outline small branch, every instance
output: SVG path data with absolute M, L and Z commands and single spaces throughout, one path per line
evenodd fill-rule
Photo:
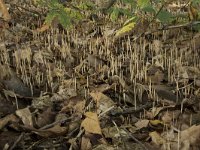
M 200 24 L 200 21 L 193 21 L 195 22 L 191 22 L 183 24 L 170 26 L 166 26 L 161 28 L 158 28 L 158 29 L 147 32 L 144 33 L 144 35 L 146 35 L 154 33 L 160 31 L 174 29 L 179 28 L 188 27 Z
M 127 132 L 128 136 L 132 137 L 130 138 L 132 139 L 141 146 L 144 150 L 148 150 L 148 148 L 141 142 L 131 134 L 129 132 L 127 129 L 123 128 L 123 130 Z
M 13 150 L 16 146 L 21 140 L 24 135 L 24 132 L 22 132 L 14 143 L 9 149 L 9 150 Z

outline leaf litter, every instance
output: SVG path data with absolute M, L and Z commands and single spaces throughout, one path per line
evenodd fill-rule
M 102 14 L 105 20 L 98 19 L 97 22 L 92 22 L 88 19 L 68 30 L 59 27 L 59 22 L 54 25 L 45 25 L 43 16 L 38 16 L 42 11 L 30 2 L 21 3 L 16 0 L 17 4 L 7 1 L 0 0 L 0 12 L 2 19 L 0 19 L 0 105 L 0 149 L 85 149 L 106 149 L 110 150 L 121 149 L 177 149 L 186 150 L 199 148 L 200 132 L 199 102 L 200 94 L 199 33 L 183 28 L 172 27 L 164 31 L 148 32 L 147 20 L 138 19 L 136 23 L 132 20 L 126 23 L 120 22 L 125 25 L 120 28 L 108 21 L 106 14 Z M 10 4 L 9 12 L 6 4 Z

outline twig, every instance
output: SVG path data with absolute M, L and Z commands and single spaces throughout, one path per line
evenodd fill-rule
M 156 29 L 157 30 L 148 31 L 150 32 L 145 32 L 144 35 L 146 35 L 154 33 L 160 31 L 172 29 L 180 28 L 192 26 L 200 24 L 200 21 L 193 21 L 195 22 L 191 22 L 183 24 L 178 25 L 168 26 Z
M 134 106 L 134 108 L 130 108 L 122 111 L 123 112 L 112 112 L 108 115 L 112 116 L 115 116 L 124 115 L 136 113 L 143 111 L 144 109 L 148 109 L 152 107 L 153 106 L 152 102 L 149 102 L 145 105 L 140 106 L 142 107 L 137 107 L 137 108 L 136 110 Z
M 131 134 L 129 132 L 127 129 L 123 128 L 123 130 L 127 132 L 128 136 L 129 136 L 136 142 L 145 150 L 148 150 L 148 148 L 141 142 Z
M 106 110 L 98 115 L 99 119 L 100 118 L 105 114 L 108 112 L 109 112 L 115 107 L 113 106 L 110 107 Z
M 69 150 L 72 150 L 73 148 L 73 143 L 77 141 L 76 140 L 80 137 L 81 137 L 81 136 L 84 132 L 86 130 L 82 129 L 81 129 L 78 134 L 74 139 L 70 146 Z
M 18 9 L 20 12 L 19 8 L 23 9 L 24 10 L 33 14 L 37 14 L 39 16 L 42 14 L 38 12 L 37 11 L 28 9 L 24 7 L 20 6 L 16 4 L 10 4 L 12 5 Z
M 55 125 L 59 123 L 68 121 L 72 119 L 74 117 L 70 117 L 68 118 L 67 118 L 53 122 L 53 123 L 46 125 L 40 128 L 40 130 L 48 129 L 49 128 L 54 126 Z
M 14 143 L 9 149 L 9 150 L 13 150 L 16 146 L 21 140 L 24 135 L 24 132 L 22 132 Z

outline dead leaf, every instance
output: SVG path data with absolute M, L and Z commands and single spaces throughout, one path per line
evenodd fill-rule
M 113 138 L 111 139 L 115 138 L 119 138 L 120 136 L 120 134 L 116 127 L 115 126 L 113 127 L 104 128 L 103 127 L 102 132 L 105 138 Z
M 50 27 L 50 25 L 49 24 L 46 24 L 42 25 L 42 27 L 36 29 L 36 32 L 43 32 L 49 29 Z
M 1 11 L 3 15 L 3 19 L 6 21 L 10 21 L 11 19 L 11 17 L 4 2 L 3 0 L 0 0 L 0 13 Z
M 5 99 L 5 98 L 0 95 L 0 118 L 7 115 L 8 114 L 14 113 L 16 109 L 16 105 L 15 107 L 12 102 Z M 1 92 L 1 87 L 0 90 Z
M 53 122 L 55 118 L 55 113 L 53 112 L 52 111 L 51 107 L 48 107 L 47 109 L 42 112 L 42 113 L 37 115 L 37 117 L 35 121 L 36 125 L 40 128 L 44 126 Z
M 155 132 L 150 132 L 149 135 L 151 138 L 154 144 L 155 143 L 157 145 L 161 145 L 165 143 L 166 143 L 165 139 L 162 138 L 158 132 L 154 131 Z
M 30 111 L 28 107 L 26 108 L 17 110 L 16 113 L 17 116 L 20 117 L 24 125 L 27 126 L 33 127 L 32 113 Z
M 135 127 L 136 126 L 138 130 L 143 128 L 148 127 L 149 121 L 150 120 L 145 119 L 143 120 L 139 120 L 139 121 L 135 123 Z
M 95 101 L 97 106 L 97 110 L 98 108 L 97 112 L 98 114 L 107 110 L 111 107 L 115 105 L 116 104 L 112 101 L 113 100 L 104 94 L 100 92 L 91 92 L 90 94 Z
M 18 137 L 20 134 L 20 133 L 12 131 L 3 131 L 2 133 L 1 131 L 0 138 L 0 149 L 5 150 L 12 148 L 11 147 L 18 138 Z
M 7 115 L 6 117 L 0 119 L 0 130 L 4 128 L 9 122 L 19 122 L 19 119 L 13 114 L 9 114 L 11 115 Z
M 100 134 L 100 135 L 102 134 L 101 129 L 98 118 L 97 113 L 90 112 L 86 112 L 85 115 L 86 117 L 81 124 L 81 128 L 82 126 L 85 130 L 86 131 L 90 133 L 96 134 Z
M 64 101 L 63 106 L 63 107 L 60 112 L 62 113 L 71 112 L 79 114 L 82 114 L 84 112 L 85 106 L 85 99 L 79 96 L 75 96 L 73 97 L 68 100 Z
M 45 130 L 35 129 L 33 131 L 34 133 L 42 137 L 49 138 L 47 137 L 52 137 L 61 136 L 67 133 L 68 129 L 67 127 L 62 127 L 58 124 L 53 127 Z
M 92 149 L 92 145 L 89 138 L 83 136 L 81 140 L 81 150 L 87 150 Z
M 189 128 L 185 130 L 180 132 L 180 142 L 184 143 L 188 143 L 190 145 L 188 145 L 189 147 L 188 148 L 193 145 L 193 146 L 198 145 L 200 146 L 199 144 L 200 142 L 200 125 L 196 126 L 198 125 L 194 125 Z M 186 146 L 185 148 L 187 148 Z

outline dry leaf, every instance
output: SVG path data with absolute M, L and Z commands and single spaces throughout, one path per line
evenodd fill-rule
M 139 121 L 135 123 L 135 127 L 136 126 L 138 130 L 142 128 L 147 127 L 149 123 L 149 120 L 145 119 L 143 120 L 139 120 Z
M 0 130 L 4 128 L 9 122 L 17 122 L 20 120 L 13 114 L 9 114 L 11 115 L 7 115 L 6 117 L 0 119 Z
M 49 24 L 45 24 L 41 27 L 36 29 L 36 32 L 43 32 L 49 29 L 50 27 L 50 25 Z
M 199 144 L 200 140 L 200 125 L 196 126 L 198 125 L 194 125 L 189 128 L 183 131 L 181 131 L 180 136 L 180 141 L 184 143 L 189 143 L 189 145 L 195 145 Z
M 74 96 L 76 97 L 73 97 L 65 101 L 64 100 L 64 105 L 60 112 L 62 113 L 65 112 L 70 112 L 70 111 L 77 114 L 82 114 L 84 112 L 85 106 L 85 99 L 79 96 Z
M 67 133 L 68 129 L 67 127 L 62 127 L 58 124 L 53 127 L 45 130 L 40 130 L 34 129 L 33 132 L 42 137 L 49 138 L 47 137 L 52 137 L 59 136 L 63 135 Z
M 89 138 L 83 136 L 81 140 L 81 150 L 88 150 L 92 149 L 92 145 Z
M 16 115 L 20 117 L 24 125 L 27 126 L 33 127 L 33 124 L 32 115 L 29 109 L 30 108 L 23 108 L 25 109 L 20 109 L 16 111 Z
M 81 124 L 81 128 L 82 126 L 85 130 L 86 131 L 90 133 L 96 134 L 100 134 L 100 135 L 102 134 L 98 118 L 97 114 L 92 112 L 86 112 L 85 115 L 86 117 Z
M 3 0 L 0 0 L 0 13 L 1 11 L 3 15 L 3 19 L 6 21 L 10 21 L 11 19 L 11 17 L 4 2 Z
M 53 112 L 52 111 L 51 107 L 48 107 L 47 109 L 40 114 L 38 114 L 36 119 L 35 120 L 36 125 L 40 128 L 44 126 L 53 122 L 55 118 L 55 113 Z
M 97 110 L 98 108 L 97 112 L 98 114 L 107 110 L 111 107 L 115 105 L 115 104 L 112 100 L 112 99 L 100 92 L 91 92 L 90 94 L 91 96 L 95 101 L 97 105 Z
M 149 133 L 149 135 L 154 143 L 157 145 L 161 145 L 167 142 L 162 138 L 158 132 L 154 131 L 154 132 Z

